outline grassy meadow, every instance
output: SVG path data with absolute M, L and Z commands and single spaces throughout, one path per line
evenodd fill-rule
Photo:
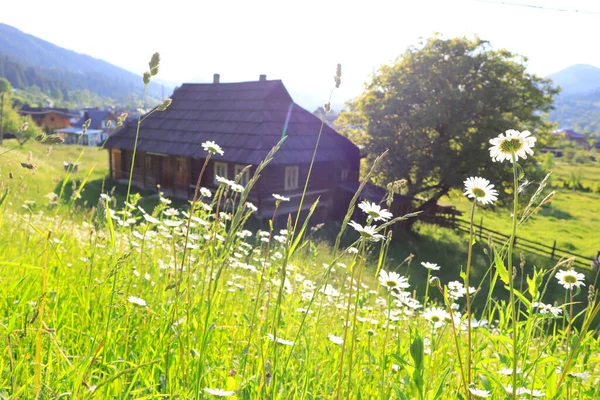
M 427 225 L 418 226 L 417 232 L 385 240 L 396 216 L 374 220 L 379 215 L 374 205 L 361 206 L 374 212 L 366 220 L 373 230 L 348 225 L 326 226 L 327 236 L 311 229 L 309 220 L 290 218 L 286 229 L 246 230 L 253 209 L 245 200 L 254 179 L 242 190 L 232 182 L 224 182 L 216 192 L 201 191 L 201 202 L 179 206 L 165 198 L 146 201 L 136 195 L 124 202 L 125 187 L 114 188 L 106 182 L 107 154 L 94 148 L 55 146 L 49 154 L 44 146 L 32 143 L 4 154 L 0 157 L 2 192 L 9 191 L 0 211 L 0 302 L 3 349 L 0 361 L 0 394 L 1 398 L 146 399 L 203 399 L 227 397 L 234 399 L 432 399 L 518 398 L 599 399 L 600 350 L 594 321 L 599 309 L 596 289 L 588 287 L 594 277 L 573 275 L 567 261 L 540 269 L 536 259 L 515 254 L 516 268 L 512 277 L 505 244 L 472 243 L 466 236 Z M 597 198 L 560 198 L 571 193 L 560 191 L 551 204 L 572 217 L 564 227 L 557 215 L 544 215 L 545 208 L 518 232 L 554 239 L 563 228 L 562 238 L 583 253 L 593 248 L 593 243 L 573 236 L 585 226 L 583 205 Z M 485 224 L 510 233 L 510 211 L 477 207 L 476 219 L 483 214 Z M 64 170 L 63 161 L 80 163 L 76 175 Z M 469 207 L 469 202 L 456 199 L 458 206 Z M 562 286 L 574 276 L 571 290 Z M 36 165 L 35 169 L 23 168 L 21 162 Z M 568 277 L 556 278 L 561 269 Z
M 564 163 L 559 163 L 554 166 L 550 187 L 557 192 L 549 204 L 544 205 L 538 214 L 532 217 L 531 221 L 522 227 L 519 231 L 519 236 L 551 247 L 556 239 L 556 247 L 589 257 L 594 257 L 600 249 L 600 242 L 598 238 L 598 228 L 600 224 L 600 191 L 595 189 L 600 187 L 600 165 L 596 164 L 580 165 L 571 165 Z M 483 226 L 506 234 L 510 234 L 512 219 L 505 209 L 497 207 L 485 207 L 478 211 L 477 224 L 483 221 Z M 468 219 L 470 208 L 470 202 L 463 196 L 462 192 L 455 191 L 445 200 L 454 205 L 464 213 L 462 219 Z M 564 188 L 564 182 L 570 182 L 574 174 L 584 187 L 592 189 L 589 192 Z M 536 186 L 533 182 L 526 190 L 532 192 L 536 191 Z

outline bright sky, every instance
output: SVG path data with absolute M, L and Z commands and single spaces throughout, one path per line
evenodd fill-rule
M 585 63 L 600 66 L 600 55 L 594 44 L 600 36 L 600 1 L 593 0 L 512 0 L 502 4 L 473 0 L 397 0 L 393 1 L 361 0 L 332 1 L 322 0 L 285 1 L 167 0 L 162 1 L 106 0 L 95 2 L 76 0 L 31 0 L 3 2 L 0 21 L 60 46 L 96 57 L 140 74 L 146 69 L 151 54 L 158 50 L 163 58 L 158 78 L 174 83 L 212 81 L 212 73 L 220 73 L 222 82 L 258 79 L 259 74 L 267 74 L 268 79 L 281 79 L 297 102 L 310 110 L 325 102 L 331 88 L 336 64 L 343 63 L 342 87 L 334 93 L 333 104 L 338 105 L 358 95 L 374 70 L 383 63 L 390 63 L 409 46 L 417 44 L 419 37 L 429 37 L 436 31 L 447 37 L 477 34 L 497 48 L 501 47 L 529 57 L 529 71 L 542 75 L 553 73 L 573 64 Z M 585 11 L 588 13 L 513 6 L 507 3 Z

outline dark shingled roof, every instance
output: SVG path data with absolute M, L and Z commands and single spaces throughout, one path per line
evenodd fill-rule
M 137 149 L 141 151 L 175 155 L 185 157 L 204 158 L 207 154 L 200 145 L 212 139 L 224 149 L 224 156 L 214 155 L 213 159 L 245 164 L 259 164 L 269 151 L 281 138 L 285 132 L 288 138 L 273 160 L 273 164 L 297 164 L 310 163 L 322 121 L 295 103 L 280 80 L 250 82 L 207 84 L 184 84 L 172 95 L 172 103 L 166 111 L 153 113 L 142 122 Z M 359 159 L 359 150 L 353 143 L 325 124 L 315 161 L 327 161 L 342 160 L 354 163 Z M 112 135 L 105 144 L 105 148 L 133 149 L 137 123 L 128 123 Z
M 49 114 L 50 113 L 54 113 L 62 117 L 69 118 L 73 118 L 78 116 L 78 114 L 69 110 L 65 108 L 38 107 L 34 107 L 24 106 L 18 112 L 22 115 L 32 115 L 32 116 Z

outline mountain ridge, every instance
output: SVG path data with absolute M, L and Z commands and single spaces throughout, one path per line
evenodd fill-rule
M 126 96 L 140 97 L 143 89 L 142 77 L 108 62 L 91 56 L 63 48 L 45 40 L 23 32 L 16 28 L 6 24 L 0 23 L 0 56 L 21 64 L 25 67 L 32 67 L 40 74 L 52 79 L 64 80 L 65 86 L 72 90 L 85 89 L 100 96 L 112 98 L 117 101 Z M 157 99 L 161 99 L 163 89 L 160 84 L 151 82 L 147 89 L 149 95 Z M 163 92 L 168 93 L 172 92 L 172 87 L 165 87 Z M 10 82 L 16 86 L 15 82 Z

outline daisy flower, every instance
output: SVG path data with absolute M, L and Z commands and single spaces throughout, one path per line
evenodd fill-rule
M 224 153 L 221 147 L 213 141 L 207 141 L 201 144 L 204 150 L 211 154 L 216 154 L 223 155 Z
M 407 278 L 402 276 L 397 273 L 392 271 L 388 272 L 382 269 L 379 275 L 379 283 L 389 289 L 389 290 L 396 289 L 396 290 L 409 288 L 409 286 Z
M 204 388 L 204 391 L 209 394 L 213 396 L 220 397 L 229 397 L 234 395 L 236 391 L 227 391 L 223 389 Z
M 136 305 L 141 307 L 145 307 L 147 305 L 146 301 L 138 297 L 134 296 L 129 296 L 128 299 L 129 302 Z
M 154 224 L 160 224 L 160 220 L 156 219 L 156 218 L 151 216 L 147 214 L 143 214 L 144 218 L 147 222 Z
M 376 226 L 362 226 L 354 221 L 350 221 L 349 224 L 351 226 L 360 234 L 362 238 L 376 242 L 382 239 L 385 239 L 385 236 L 376 233 Z
M 491 396 L 491 392 L 486 390 L 479 389 L 472 387 L 470 387 L 469 390 L 472 396 L 476 398 L 484 398 L 489 397 Z
M 559 316 L 562 312 L 561 308 L 539 302 L 535 302 L 531 304 L 533 308 L 538 308 L 540 314 L 546 314 L 550 313 L 555 316 Z
M 241 193 L 244 191 L 244 187 L 242 185 L 235 183 L 230 184 L 231 188 L 234 192 Z
M 449 314 L 445 310 L 441 308 L 435 307 L 427 308 L 423 314 L 423 317 L 428 321 L 433 324 L 436 329 L 442 327 L 446 319 L 450 318 Z
M 288 197 L 282 196 L 278 194 L 272 194 L 272 195 L 276 200 L 285 202 L 290 201 L 290 198 Z
M 283 345 L 292 346 L 293 346 L 295 342 L 284 339 L 277 337 L 274 341 L 274 336 L 271 334 L 267 334 L 267 338 L 271 341 L 273 341 Z
M 342 337 L 331 334 L 328 335 L 329 340 L 335 344 L 340 345 L 344 344 L 342 343 L 344 342 Z
M 358 207 L 365 213 L 374 219 L 374 221 L 384 220 L 384 221 L 388 220 L 393 217 L 392 213 L 385 209 L 383 209 L 377 204 L 366 201 L 362 201 Z
M 493 202 L 497 200 L 498 192 L 490 182 L 489 180 L 479 177 L 471 177 L 464 180 L 465 190 L 464 195 L 468 197 L 476 200 L 484 204 L 493 204 Z
M 179 211 L 173 208 L 168 208 L 170 209 L 165 210 L 164 214 L 171 217 L 180 215 L 179 214 Z
M 200 190 L 200 194 L 204 197 L 210 198 L 212 195 L 211 191 L 208 189 L 204 187 L 201 187 Z
M 583 280 L 585 279 L 584 274 L 577 272 L 573 270 L 561 270 L 556 274 L 556 278 L 562 286 L 563 285 L 566 289 L 571 289 L 574 287 L 583 286 L 584 284 Z
M 489 149 L 492 160 L 495 161 L 502 162 L 506 160 L 512 161 L 512 155 L 514 154 L 515 161 L 518 161 L 519 157 L 526 159 L 528 154 L 533 155 L 532 147 L 534 147 L 536 141 L 536 137 L 530 137 L 531 133 L 527 131 L 520 132 L 516 130 L 507 130 L 505 134 L 501 134 L 497 137 L 492 139 L 488 142 L 493 145 Z
M 427 262 L 422 262 L 421 265 L 427 269 L 430 270 L 440 270 L 440 266 L 436 265 L 438 264 Z
M 588 372 L 576 373 L 571 372 L 568 374 L 570 377 L 587 380 L 588 379 L 590 375 Z

